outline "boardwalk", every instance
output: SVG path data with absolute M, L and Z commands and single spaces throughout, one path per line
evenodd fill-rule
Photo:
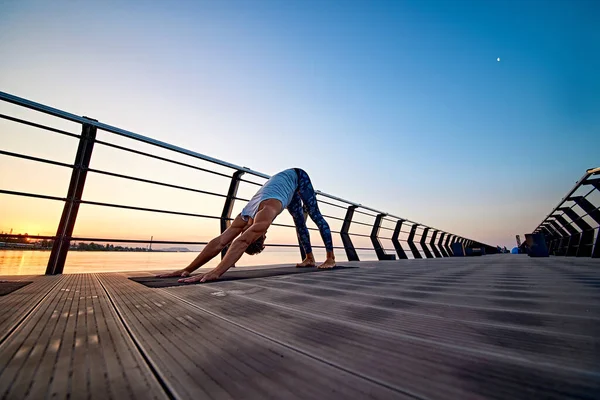
M 360 268 L 318 273 L 311 273 L 158 289 L 152 289 L 128 279 L 125 273 L 21 277 L 34 282 L 0 299 L 0 397 L 11 399 L 69 398 L 116 399 L 355 399 L 466 399 L 599 398 L 600 386 L 600 260 L 567 258 L 533 259 L 523 256 L 496 255 L 483 257 L 351 263 Z

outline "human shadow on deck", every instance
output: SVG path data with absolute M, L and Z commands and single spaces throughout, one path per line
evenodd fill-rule
M 29 281 L 3 281 L 5 282 L 0 282 L 0 296 L 8 295 L 9 294 L 33 282 Z

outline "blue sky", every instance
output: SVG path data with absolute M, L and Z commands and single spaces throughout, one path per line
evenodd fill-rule
M 532 231 L 587 168 L 600 166 L 600 31 L 595 24 L 600 18 L 600 3 L 593 1 L 247 1 L 134 2 L 0 1 L 0 90 L 38 101 L 270 174 L 295 165 L 308 171 L 318 189 L 491 244 L 513 245 L 514 235 Z M 17 140 L 2 131 L 2 141 Z

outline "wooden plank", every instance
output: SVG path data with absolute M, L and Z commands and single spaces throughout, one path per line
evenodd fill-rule
M 536 303 L 528 299 L 508 299 L 499 301 L 492 299 L 483 299 L 479 302 L 464 302 L 460 304 L 450 302 L 455 298 L 437 301 L 434 294 L 419 297 L 399 295 L 393 291 L 387 292 L 363 286 L 341 289 L 334 283 L 328 285 L 327 282 L 299 283 L 294 280 L 287 279 L 270 282 L 264 281 L 261 285 L 297 291 L 312 295 L 335 298 L 339 300 L 353 301 L 391 308 L 414 311 L 420 309 L 426 309 L 427 313 L 459 321 L 476 321 L 484 318 L 491 322 L 508 326 L 542 327 L 549 332 L 561 332 L 566 334 L 596 336 L 600 333 L 597 314 L 586 313 L 584 309 L 574 308 L 572 313 L 564 314 L 558 314 L 553 312 L 531 311 Z M 522 309 L 529 306 L 530 310 Z
M 284 285 L 306 277 L 293 276 L 283 279 L 263 279 L 252 282 L 229 282 L 165 289 L 161 289 L 195 307 L 331 364 L 341 366 L 355 373 L 426 398 L 594 398 L 600 389 L 600 371 L 597 363 L 598 351 L 588 356 L 584 352 L 598 347 L 598 340 L 592 336 L 577 341 L 575 332 L 566 332 L 567 340 L 560 342 L 551 334 L 542 335 L 522 334 L 527 330 L 511 329 L 499 332 L 494 336 L 494 329 L 481 333 L 451 324 L 437 322 L 412 326 L 413 332 L 402 331 L 402 320 L 393 313 L 385 313 L 362 309 L 342 312 L 327 288 L 326 283 L 310 294 L 323 298 L 304 307 L 302 294 L 310 289 L 306 284 L 286 298 L 277 298 L 278 302 L 266 301 L 261 293 L 273 289 L 261 287 L 267 281 L 274 285 Z M 358 286 L 343 299 L 361 306 L 362 290 Z M 454 334 L 444 341 L 435 333 L 436 328 Z M 562 317 L 557 317 L 554 328 L 561 332 Z M 542 352 L 536 341 L 544 340 L 547 348 Z M 429 313 L 429 307 L 422 307 L 419 312 Z M 557 357 L 552 355 L 553 350 L 561 352 Z M 473 320 L 484 319 L 480 313 Z M 510 337 L 511 332 L 520 332 L 516 336 Z M 523 354 L 523 349 L 528 349 L 531 354 Z M 460 343 L 451 343 L 454 338 Z
M 298 310 L 309 314 L 319 309 L 319 315 L 334 319 L 338 318 L 345 319 L 353 323 L 379 329 L 385 332 L 422 338 L 426 338 L 439 344 L 456 345 L 518 357 L 524 356 L 540 363 L 557 363 L 575 368 L 596 368 L 600 354 L 597 337 L 590 335 L 564 333 L 558 330 L 553 331 L 538 327 L 499 324 L 488 320 L 486 314 L 481 314 L 479 319 L 466 319 L 458 320 L 444 317 L 431 312 L 428 307 L 414 304 L 395 304 L 391 302 L 371 303 L 363 301 L 361 296 L 347 297 L 343 300 L 331 295 L 322 296 L 306 294 L 297 290 L 280 289 L 274 282 L 260 283 L 234 282 L 218 284 L 223 296 L 231 294 L 269 305 L 282 305 L 291 310 Z M 600 327 L 600 319 L 596 325 Z
M 332 398 L 406 398 L 411 396 L 392 387 L 387 387 L 322 362 L 257 335 L 178 300 L 158 289 L 151 289 L 115 274 L 101 274 L 100 278 L 145 353 L 177 398 L 212 398 L 227 399 L 248 398 L 252 399 L 273 398 Z
M 32 281 L 32 283 L 9 294 L 4 296 L 0 296 L 0 343 L 2 343 L 6 338 L 27 316 L 60 280 L 60 276 L 15 276 L 11 277 L 1 277 L 0 279 L 7 280 L 15 280 Z
M 0 348 L 0 397 L 20 399 L 35 399 L 46 396 L 54 398 L 146 398 L 167 399 L 165 393 L 136 349 L 116 315 L 106 295 L 102 290 L 97 279 L 91 275 L 64 275 L 58 284 L 24 323 L 19 326 Z
M 600 314 L 600 299 L 592 294 L 586 295 L 585 291 L 567 282 L 553 292 L 544 292 L 523 290 L 519 291 L 509 290 L 504 285 L 484 292 L 465 289 L 458 287 L 449 287 L 425 285 L 418 284 L 407 287 L 401 284 L 395 285 L 393 278 L 388 278 L 385 283 L 375 282 L 355 276 L 350 279 L 345 278 L 330 281 L 326 279 L 309 277 L 282 280 L 283 284 L 305 285 L 307 291 L 319 292 L 318 288 L 344 291 L 350 294 L 356 291 L 367 294 L 410 301 L 418 301 L 459 306 L 488 308 L 502 310 L 514 303 L 520 306 L 520 310 L 543 312 L 553 314 L 578 315 L 587 316 Z M 566 292 L 569 288 L 577 292 L 570 296 Z

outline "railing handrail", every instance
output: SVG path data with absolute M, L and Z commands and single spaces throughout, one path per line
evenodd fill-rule
M 51 115 L 74 122 L 91 125 L 99 129 L 110 132 L 146 143 L 178 152 L 192 157 L 201 159 L 209 162 L 264 178 L 269 179 L 269 175 L 244 167 L 233 164 L 196 152 L 129 131 L 100 122 L 92 120 L 67 112 L 51 107 L 0 91 L 0 99 L 8 102 Z
M 218 159 L 190 150 L 129 131 L 100 122 L 92 120 L 52 107 L 48 106 L 13 95 L 5 92 L 0 91 L 0 99 L 8 102 L 64 119 L 83 124 L 88 124 L 96 127 L 99 129 L 110 132 L 142 142 L 160 147 L 229 168 L 251 174 L 268 180 L 272 176 L 257 171 Z M 438 229 L 403 217 L 399 217 L 382 211 L 365 206 L 361 204 L 338 197 L 316 189 L 317 194 L 325 197 L 380 214 L 403 220 L 427 228 L 443 231 Z

